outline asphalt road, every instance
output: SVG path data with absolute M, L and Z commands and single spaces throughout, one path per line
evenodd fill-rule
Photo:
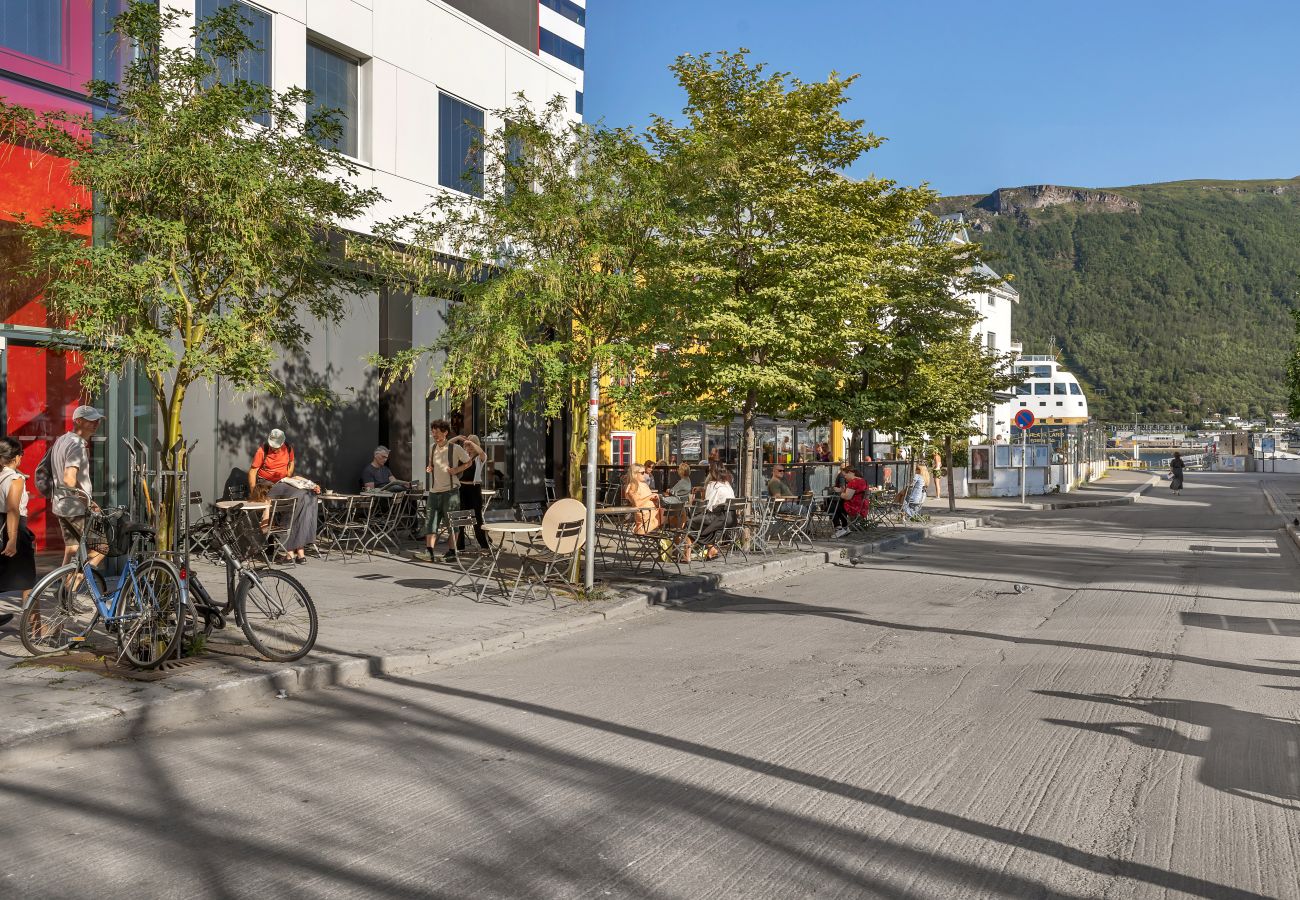
M 998 526 L 933 540 L 856 567 L 838 567 L 422 677 L 306 694 L 206 723 L 0 773 L 0 895 L 8 897 L 944 897 L 1300 897 L 1300 622 L 1296 605 L 1300 557 L 1269 513 L 1253 476 L 1196 476 L 1180 498 L 1161 488 L 1131 507 L 1008 515 Z

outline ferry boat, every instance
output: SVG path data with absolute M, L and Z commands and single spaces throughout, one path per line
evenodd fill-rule
M 1087 398 L 1079 382 L 1055 357 L 1047 355 L 1021 355 L 1014 362 L 1016 371 L 1025 379 L 1013 389 L 1015 397 L 1007 404 L 1005 421 L 1010 421 L 1019 409 L 1026 408 L 1033 412 L 1039 422 L 1052 425 L 1084 424 L 1089 421 Z

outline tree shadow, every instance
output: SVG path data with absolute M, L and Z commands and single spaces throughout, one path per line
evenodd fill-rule
M 806 604 L 797 602 L 719 593 L 707 601 L 673 608 L 675 612 L 691 615 L 706 614 L 743 614 L 809 616 L 835 619 L 853 624 L 890 630 L 967 637 L 1012 644 L 1056 647 L 1125 655 L 1151 659 L 1161 659 L 1195 665 L 1273 676 L 1300 677 L 1300 662 L 1291 663 L 1295 668 L 1282 668 L 1221 660 L 1164 651 L 1019 635 L 932 625 L 923 625 L 872 618 L 851 609 Z
M 271 428 L 282 428 L 296 455 L 296 472 L 342 493 L 359 491 L 361 470 L 370 460 L 379 440 L 378 421 L 383 376 L 371 367 L 360 384 L 346 384 L 343 372 L 333 362 L 320 369 L 305 349 L 286 353 L 277 367 L 283 386 L 280 394 L 248 393 L 224 403 L 218 427 L 220 451 L 246 467 Z
M 1135 744 L 1201 758 L 1197 778 L 1206 786 L 1235 795 L 1300 811 L 1300 805 L 1270 801 L 1267 796 L 1284 801 L 1300 801 L 1300 758 L 1294 754 L 1300 745 L 1300 725 L 1293 721 L 1254 713 L 1223 704 L 1192 700 L 1134 697 L 1041 690 L 1034 693 L 1050 697 L 1111 705 L 1153 717 L 1209 730 L 1205 740 L 1191 738 L 1166 725 L 1146 720 L 1099 723 L 1047 718 L 1043 721 L 1125 738 Z

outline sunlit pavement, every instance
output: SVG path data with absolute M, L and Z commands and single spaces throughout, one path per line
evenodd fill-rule
M 836 567 L 427 676 L 305 694 L 195 726 L 0 772 L 0 896 L 331 897 L 374 896 L 535 897 L 1300 897 L 1300 725 L 1300 616 L 1295 605 L 1300 559 L 1253 475 L 1197 475 L 1179 497 L 1158 486 L 1132 506 L 999 515 L 999 527 L 957 532 L 852 566 Z

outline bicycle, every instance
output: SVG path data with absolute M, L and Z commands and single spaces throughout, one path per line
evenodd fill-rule
M 227 602 L 219 606 L 193 570 L 185 572 L 193 612 L 195 635 L 200 631 L 198 616 L 202 617 L 201 630 L 206 640 L 214 630 L 225 629 L 227 615 L 232 612 L 251 646 L 265 658 L 278 662 L 292 662 L 305 656 L 314 646 L 318 628 L 317 610 L 307 590 L 296 578 L 279 570 L 257 568 L 246 560 L 262 558 L 259 547 L 265 540 L 248 519 L 241 505 L 228 510 L 216 508 L 209 525 L 209 558 L 225 564 L 227 587 Z
M 101 619 L 106 632 L 115 636 L 119 648 L 118 661 L 124 658 L 142 670 L 156 668 L 174 652 L 181 635 L 181 611 L 185 601 L 179 573 L 171 563 L 154 555 L 143 544 L 151 543 L 156 531 L 148 526 L 127 521 L 125 509 L 95 510 L 88 513 L 79 541 L 75 560 L 50 572 L 34 586 L 22 613 L 19 628 L 22 645 L 35 656 L 56 653 L 84 643 L 89 633 Z M 102 536 L 107 554 L 128 557 L 115 589 L 108 590 L 104 576 L 90 563 L 87 543 L 90 535 Z

